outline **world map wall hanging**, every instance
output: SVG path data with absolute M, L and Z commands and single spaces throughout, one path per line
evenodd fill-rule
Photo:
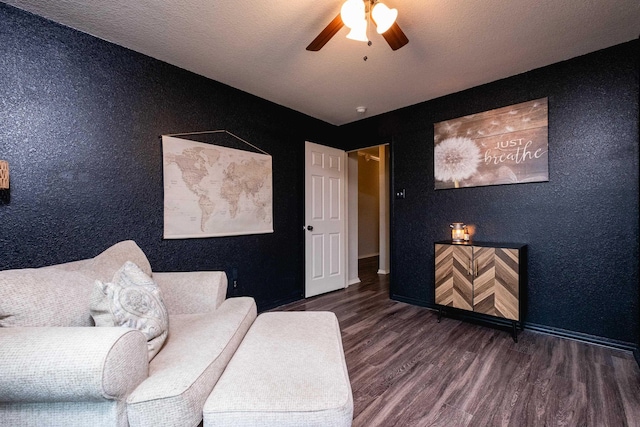
M 162 137 L 164 188 L 164 239 L 176 239 L 273 233 L 272 175 L 272 159 L 270 155 L 229 148 L 163 135 Z M 212 131 L 206 133 L 215 133 L 220 131 Z
M 548 98 L 543 98 L 441 122 L 434 124 L 434 172 L 435 190 L 442 189 L 548 181 Z

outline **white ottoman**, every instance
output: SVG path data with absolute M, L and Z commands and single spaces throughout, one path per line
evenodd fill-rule
M 351 426 L 353 414 L 353 399 L 343 350 L 340 330 L 335 314 L 330 312 L 272 312 L 259 315 L 244 338 L 204 405 L 203 413 L 204 427 L 273 426 L 283 427 L 318 426 Z

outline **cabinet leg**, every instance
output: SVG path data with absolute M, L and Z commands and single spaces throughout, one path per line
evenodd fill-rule
M 439 306 L 438 311 L 437 323 L 440 323 L 442 315 L 442 307 L 440 307 Z
M 519 342 L 518 341 L 517 336 L 517 322 L 513 321 L 512 324 L 512 336 L 515 343 Z

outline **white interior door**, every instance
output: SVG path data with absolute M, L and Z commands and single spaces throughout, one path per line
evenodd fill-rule
M 346 254 L 345 177 L 346 153 L 341 150 L 312 143 L 306 141 L 305 150 L 305 247 L 306 271 L 305 298 L 343 288 L 346 283 L 345 258 Z

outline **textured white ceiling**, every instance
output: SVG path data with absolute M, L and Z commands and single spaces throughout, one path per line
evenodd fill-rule
M 347 123 L 472 87 L 638 38 L 640 34 L 640 0 L 384 0 L 386 5 L 399 9 L 398 23 L 410 40 L 409 44 L 394 52 L 374 30 L 370 36 L 373 46 L 346 39 L 347 29 L 343 29 L 318 52 L 309 52 L 304 49 L 338 13 L 344 0 L 135 0 L 7 0 L 6 3 L 218 81 L 336 125 Z M 356 112 L 357 106 L 367 106 L 365 115 Z

